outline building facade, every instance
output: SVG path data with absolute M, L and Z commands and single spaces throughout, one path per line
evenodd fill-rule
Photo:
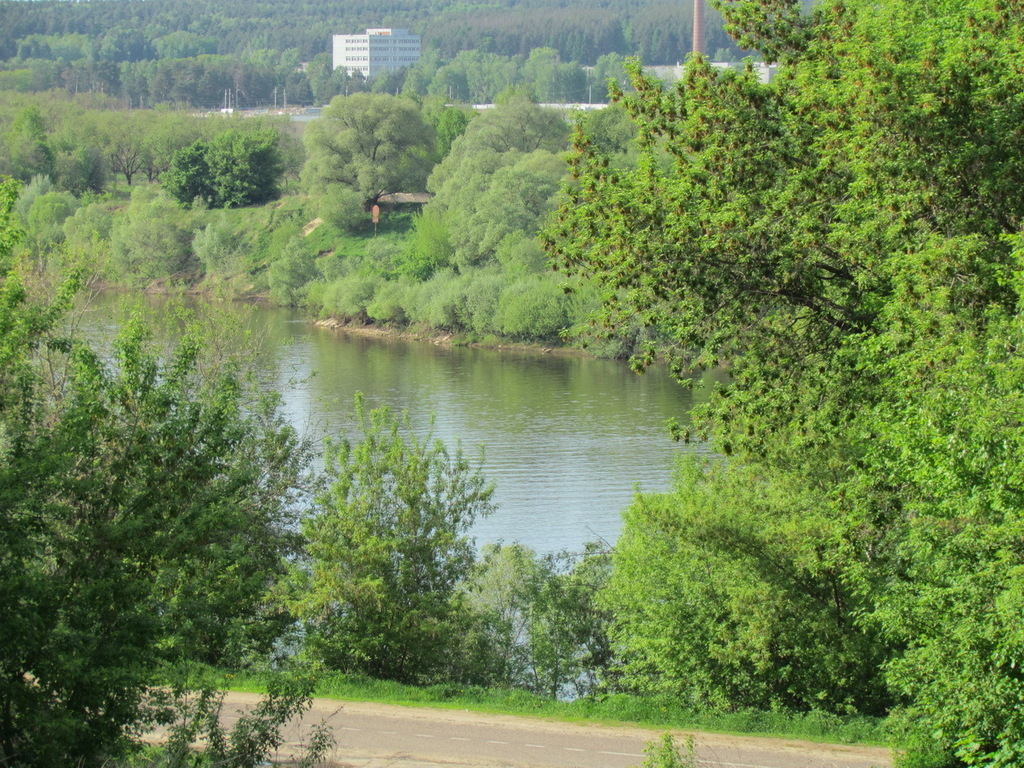
M 379 28 L 366 30 L 366 35 L 333 35 L 333 69 L 345 68 L 350 75 L 360 71 L 366 78 L 371 78 L 382 72 L 395 70 L 412 65 L 419 60 L 421 53 L 421 39 L 419 35 L 413 35 L 404 29 Z

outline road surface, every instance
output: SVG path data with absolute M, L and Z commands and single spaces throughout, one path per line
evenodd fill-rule
M 287 732 L 288 744 L 277 757 L 287 758 L 308 733 L 311 724 L 325 720 L 334 731 L 337 746 L 332 758 L 334 765 L 364 768 L 628 768 L 642 764 L 644 744 L 661 736 L 661 731 L 640 728 L 581 724 L 463 711 L 315 699 L 311 711 Z M 818 744 L 796 740 L 693 733 L 698 763 L 702 768 L 888 768 L 892 763 L 886 748 Z M 239 712 L 259 700 L 257 695 L 229 693 L 222 715 L 227 723 L 237 718 Z

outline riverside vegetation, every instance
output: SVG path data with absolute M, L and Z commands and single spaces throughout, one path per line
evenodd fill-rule
M 9 121 L 0 153 L 0 168 L 24 182 L 16 208 L 38 269 L 63 269 L 71 258 L 106 283 L 162 290 L 177 285 L 226 297 L 259 296 L 279 304 L 301 306 L 313 315 L 477 339 L 492 338 L 547 345 L 560 343 L 563 329 L 577 325 L 597 303 L 595 291 L 565 292 L 565 280 L 548 269 L 537 234 L 544 219 L 555 210 L 566 171 L 569 126 L 563 113 L 543 109 L 518 94 L 486 113 L 382 94 L 361 93 L 335 98 L 298 138 L 302 124 L 267 118 L 202 119 L 175 112 L 103 110 L 53 94 L 12 100 L 3 112 Z M 624 161 L 630 154 L 631 125 L 621 110 L 613 109 L 585 118 Z M 389 193 L 434 192 L 427 205 L 389 205 L 380 199 Z M 372 223 L 370 209 L 379 203 L 383 210 L 380 225 Z
M 189 662 L 250 669 L 268 660 L 422 686 L 444 696 L 514 688 L 552 699 L 675 705 L 687 713 L 784 713 L 836 723 L 847 717 L 882 717 L 906 768 L 1006 767 L 1024 763 L 1021 488 L 1022 137 L 1024 6 L 1010 1 L 831 0 L 806 13 L 785 0 L 752 0 L 722 5 L 725 25 L 740 43 L 783 65 L 771 84 L 691 58 L 684 79 L 669 88 L 630 66 L 633 93 L 612 92 L 619 106 L 578 121 L 567 167 L 560 155 L 569 130 L 561 117 L 515 96 L 483 115 L 377 93 L 337 97 L 300 144 L 284 126 L 266 121 L 202 121 L 151 111 L 103 124 L 104 113 L 51 95 L 10 101 L 2 162 L 28 184 L 0 186 L 0 494 L 1 762 L 11 765 L 93 764 L 131 752 L 138 729 L 170 714 L 151 694 Z M 185 278 L 238 295 L 254 291 L 322 313 L 543 341 L 596 312 L 590 338 L 643 367 L 664 356 L 678 373 L 726 362 L 731 380 L 696 415 L 699 431 L 725 458 L 680 466 L 671 492 L 636 496 L 615 550 L 543 559 L 515 544 L 474 554 L 465 534 L 471 520 L 490 511 L 490 488 L 473 461 L 434 440 L 413 437 L 400 414 L 354 408 L 362 439 L 331 445 L 323 471 L 311 469 L 303 443 L 245 383 L 244 366 L 187 324 L 176 350 L 155 349 L 140 322 L 125 326 L 108 360 L 63 329 L 77 283 L 96 273 L 145 286 Z M 114 171 L 107 138 L 89 151 L 69 128 L 96 125 L 98 138 L 149 119 L 144 164 Z M 436 194 L 418 215 L 392 211 L 373 238 L 365 207 L 420 183 Z M 132 198 L 105 197 L 108 172 L 122 174 Z M 266 190 L 269 170 L 286 195 L 267 204 L 249 195 Z M 380 168 L 362 140 L 371 135 L 388 163 Z M 145 167 L 165 184 L 128 184 Z

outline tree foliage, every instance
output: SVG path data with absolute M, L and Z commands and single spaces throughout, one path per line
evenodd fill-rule
M 232 129 L 218 134 L 211 140 L 200 140 L 174 154 L 168 169 L 161 177 L 164 186 L 171 195 L 183 205 L 190 205 L 197 199 L 214 208 L 227 208 L 262 204 L 277 197 L 283 169 L 278 146 L 278 133 L 272 129 L 244 132 Z
M 564 554 L 540 556 L 520 544 L 500 545 L 487 545 L 462 587 L 474 619 L 471 648 L 477 653 L 482 680 L 495 686 L 526 689 L 552 698 L 585 696 L 596 692 L 601 675 L 612 660 L 607 634 L 608 613 L 597 605 L 597 595 L 606 583 L 610 569 L 610 556 L 592 546 L 580 555 Z
M 356 400 L 356 418 L 361 437 L 356 443 L 346 439 L 327 448 L 329 486 L 318 498 L 318 512 L 306 525 L 309 561 L 294 608 L 305 623 L 308 652 L 327 667 L 405 682 L 444 680 L 458 662 L 453 641 L 463 630 L 466 614 L 457 589 L 474 562 L 473 544 L 466 534 L 474 520 L 493 511 L 492 489 L 459 449 L 452 453 L 439 439 L 414 435 L 407 419 L 383 407 L 366 413 L 360 397 Z
M 114 223 L 111 230 L 111 263 L 119 278 L 135 283 L 169 279 L 180 281 L 193 274 L 197 266 L 191 247 L 191 232 L 184 212 L 167 196 L 144 187 L 136 187 L 126 210 Z
M 626 513 L 624 531 L 615 549 L 613 573 L 600 601 L 612 617 L 611 636 L 621 662 L 616 684 L 635 693 L 668 696 L 694 709 L 744 707 L 763 710 L 818 710 L 841 714 L 858 712 L 884 716 L 891 702 L 879 675 L 888 651 L 875 632 L 859 627 L 856 620 L 866 604 L 844 580 L 842 565 L 828 544 L 838 533 L 818 494 L 743 466 L 702 467 L 694 461 L 680 465 L 670 494 L 640 494 Z
M 281 626 L 274 627 L 266 593 L 295 543 L 292 503 L 300 474 L 298 445 L 294 433 L 277 420 L 272 403 L 255 402 L 229 364 L 210 377 L 201 374 L 202 344 L 196 332 L 186 333 L 178 348 L 164 357 L 152 346 L 140 322 L 129 322 L 118 337 L 109 362 L 81 340 L 65 335 L 63 320 L 76 286 L 71 281 L 50 302 L 31 299 L 17 271 L 8 271 L 0 285 L 0 590 L 0 762 L 13 765 L 99 764 L 124 749 L 148 717 L 144 699 L 162 664 L 183 657 L 240 661 L 248 649 L 266 653 Z M 9 220 L 13 186 L 0 185 L 0 260 L 7 266 L 16 235 Z
M 622 329 L 638 321 L 658 333 L 635 353 L 640 368 L 664 350 L 682 378 L 686 367 L 728 362 L 731 382 L 701 411 L 699 425 L 739 468 L 810 501 L 821 524 L 794 530 L 796 547 L 781 562 L 794 576 L 815 563 L 803 553 L 825 553 L 842 592 L 855 598 L 845 619 L 874 641 L 886 674 L 876 702 L 891 695 L 917 731 L 953 764 L 1010 765 L 1020 762 L 1024 728 L 1013 703 L 1021 699 L 1019 631 L 1012 624 L 1021 564 L 1018 429 L 1019 366 L 1014 351 L 1019 333 L 1022 142 L 1016 119 L 1024 73 L 1013 48 L 1024 27 L 1019 7 L 999 2 L 931 3 L 908 0 L 879 4 L 850 0 L 823 3 L 805 15 L 795 3 L 761 0 L 723 5 L 724 21 L 741 42 L 782 63 L 780 78 L 763 85 L 750 73 L 722 73 L 695 57 L 678 86 L 666 87 L 633 71 L 636 96 L 619 97 L 637 125 L 642 151 L 635 168 L 618 169 L 587 135 L 577 134 L 572 164 L 576 184 L 547 243 L 563 271 L 598 278 L 604 290 L 603 324 Z M 743 538 L 720 543 L 729 562 L 744 563 L 752 554 Z M 709 511 L 725 500 L 716 482 L 703 480 Z M 731 674 L 733 681 L 756 686 L 757 665 Z M 669 550 L 660 556 L 673 569 L 696 558 Z M 693 530 L 675 534 L 665 546 L 691 546 Z M 731 594 L 744 584 L 739 574 L 715 589 Z M 758 631 L 765 639 L 787 625 L 776 620 Z M 672 519 L 690 506 L 678 499 L 667 507 Z M 737 518 L 744 526 L 756 519 L 755 506 Z M 744 626 L 736 626 L 728 641 L 743 642 Z M 776 661 L 782 677 L 794 668 Z M 697 573 L 684 580 L 697 589 Z
M 417 105 L 409 99 L 383 94 L 356 94 L 336 97 L 324 111 L 322 118 L 310 124 L 305 135 L 308 156 L 307 169 L 310 184 L 317 189 L 332 185 L 341 185 L 356 191 L 367 211 L 386 193 L 422 191 L 431 167 L 435 144 L 434 132 L 426 123 Z

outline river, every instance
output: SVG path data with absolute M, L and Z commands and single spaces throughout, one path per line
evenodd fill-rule
M 684 445 L 670 440 L 665 424 L 672 416 L 684 423 L 694 399 L 702 393 L 685 391 L 660 367 L 638 377 L 621 362 L 575 356 L 439 346 L 428 342 L 363 336 L 315 326 L 293 310 L 228 304 L 198 307 L 233 339 L 226 344 L 253 345 L 264 385 L 281 392 L 284 415 L 301 431 L 319 443 L 327 435 L 351 434 L 353 396 L 362 391 L 369 408 L 385 405 L 408 413 L 415 431 L 425 435 L 433 421 L 434 434 L 474 458 L 482 451 L 484 476 L 496 486 L 497 513 L 477 522 L 472 532 L 479 544 L 518 541 L 542 553 L 580 550 L 588 540 L 616 541 L 623 513 L 637 490 L 658 491 L 668 489 L 675 459 L 683 452 L 708 450 L 703 444 Z M 94 300 L 82 326 L 96 338 L 108 338 L 121 321 L 122 303 L 117 297 L 102 296 Z M 148 306 L 165 314 L 166 302 L 153 299 Z

